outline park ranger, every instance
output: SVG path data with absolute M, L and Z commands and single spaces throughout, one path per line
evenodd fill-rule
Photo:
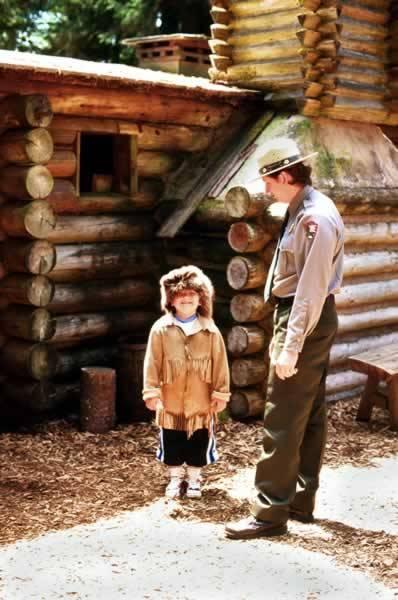
M 251 508 L 252 516 L 226 526 L 226 535 L 233 539 L 239 539 L 282 535 L 287 532 L 287 522 L 290 517 L 305 522 L 312 522 L 326 435 L 325 383 L 330 349 L 337 330 L 337 317 L 333 295 L 339 291 L 343 272 L 343 248 L 344 228 L 342 220 L 333 202 L 326 196 L 311 187 L 311 169 L 302 163 L 313 155 L 303 156 L 293 140 L 278 138 L 264 147 L 258 162 L 259 174 L 265 185 L 265 191 L 279 201 L 288 205 L 276 251 L 269 271 L 265 289 L 265 302 L 270 300 L 275 304 L 273 337 L 270 346 L 270 365 L 264 421 L 263 452 L 257 465 L 255 479 L 256 495 Z

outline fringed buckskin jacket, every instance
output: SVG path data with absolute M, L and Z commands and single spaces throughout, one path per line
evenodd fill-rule
M 229 389 L 229 371 L 226 351 L 223 339 L 219 330 L 212 319 L 198 315 L 198 327 L 195 333 L 188 335 L 176 324 L 172 314 L 168 313 L 155 322 L 150 333 L 144 363 L 144 381 L 143 396 L 144 400 L 159 396 L 164 407 L 156 412 L 156 423 L 163 428 L 187 431 L 189 436 L 197 429 L 208 428 L 215 414 L 211 406 L 212 401 L 219 399 L 228 401 L 230 396 Z

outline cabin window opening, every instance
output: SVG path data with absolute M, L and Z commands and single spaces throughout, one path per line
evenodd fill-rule
M 82 132 L 80 136 L 80 156 L 78 189 L 80 194 L 95 193 L 112 193 L 126 195 L 130 195 L 135 192 L 135 158 L 134 154 L 135 136 L 88 133 Z

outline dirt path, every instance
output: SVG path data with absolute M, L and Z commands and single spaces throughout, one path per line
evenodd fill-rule
M 368 561 L 377 556 L 378 542 L 391 546 L 391 539 L 398 534 L 396 474 L 398 470 L 398 456 L 378 460 L 374 469 L 349 467 L 324 468 L 317 523 L 310 525 L 291 523 L 289 536 L 280 540 L 229 541 L 223 537 L 223 525 L 186 520 L 194 501 L 172 501 L 158 500 L 149 506 L 89 525 L 46 534 L 34 540 L 17 542 L 0 549 L 1 600 L 61 600 L 65 599 L 114 600 L 125 599 L 144 600 L 259 600 L 265 598 L 276 600 L 350 599 L 354 597 L 363 600 L 378 599 L 389 600 L 398 597 L 398 592 L 378 582 L 360 568 L 364 551 Z M 233 478 L 219 481 L 217 489 L 228 486 L 231 496 L 236 499 L 245 497 L 253 475 L 252 469 L 240 469 Z M 357 554 L 357 564 L 349 568 L 337 560 L 339 552 Z M 396 566 L 397 557 L 390 556 Z
M 329 434 L 315 523 L 309 526 L 291 522 L 289 535 L 277 541 L 234 542 L 223 538 L 223 522 L 248 515 L 248 493 L 252 490 L 253 470 L 259 451 L 262 429 L 260 422 L 248 424 L 229 422 L 220 427 L 218 438 L 222 460 L 208 470 L 203 500 L 164 502 L 163 493 L 166 479 L 163 468 L 153 460 L 158 434 L 154 426 L 133 424 L 119 427 L 105 435 L 94 435 L 80 432 L 76 420 L 58 421 L 20 431 L 0 433 L 0 600 L 50 600 L 61 599 L 117 600 L 122 597 L 137 600 L 264 600 L 291 600 L 398 598 L 398 435 L 390 431 L 386 413 L 377 410 L 369 426 L 355 422 L 356 403 L 330 406 Z

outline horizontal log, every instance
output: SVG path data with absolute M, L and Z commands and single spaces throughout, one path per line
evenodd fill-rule
M 143 150 L 139 150 L 137 157 L 137 172 L 139 177 L 155 178 L 164 176 L 177 169 L 177 167 L 182 163 L 182 157 L 168 153 L 159 151 Z
M 231 225 L 228 234 L 228 241 L 231 247 L 237 252 L 250 253 L 257 252 L 263 249 L 266 244 L 272 240 L 271 235 L 265 232 L 261 226 L 255 223 L 239 222 Z
M 47 94 L 54 112 L 59 115 L 99 118 L 122 119 L 141 122 L 152 122 L 190 126 L 201 126 L 207 128 L 215 128 L 227 122 L 233 110 L 231 104 L 221 102 L 205 101 L 199 99 L 140 91 L 131 89 L 115 88 L 108 88 L 106 94 L 96 86 L 90 87 L 85 87 L 78 85 L 63 86 L 63 93 L 59 94 L 59 84 L 35 81 L 34 87 Z M 26 85 L 21 87 L 25 90 L 32 87 L 29 81 Z
M 230 21 L 230 15 L 229 11 L 225 8 L 218 6 L 214 6 L 210 9 L 210 13 L 212 18 L 214 22 L 223 24 L 224 25 L 228 25 Z
M 79 213 L 79 201 L 74 184 L 70 181 L 66 179 L 56 179 L 50 194 L 46 197 L 46 201 L 53 210 L 55 214 Z
M 190 236 L 188 238 L 180 237 L 164 241 L 164 249 L 167 254 L 171 253 L 187 257 L 191 263 L 193 260 L 196 265 L 196 261 L 220 263 L 223 267 L 234 256 L 234 252 L 224 240 L 203 237 L 197 238 Z
M 55 313 L 78 313 L 108 308 L 124 307 L 152 306 L 157 298 L 157 288 L 150 281 L 135 279 L 127 279 L 123 280 L 101 280 L 78 283 L 58 283 L 54 284 L 54 293 L 52 299 L 47 305 L 47 309 Z
M 264 319 L 273 309 L 270 305 L 264 303 L 264 299 L 263 295 L 250 293 L 251 294 L 237 294 L 232 298 L 230 307 L 232 316 L 236 322 L 255 322 Z
M 50 126 L 49 131 L 52 137 L 54 145 L 57 149 L 66 149 L 64 148 L 72 149 L 76 142 L 77 138 L 78 128 L 62 128 L 58 126 L 57 119 L 59 119 L 55 116 Z
M 256 389 L 248 389 L 233 390 L 231 396 L 228 406 L 229 412 L 233 418 L 237 419 L 254 418 L 262 416 L 264 412 L 265 404 L 265 397 L 263 393 Z
M 209 40 L 209 45 L 213 54 L 229 57 L 229 59 L 232 55 L 232 47 L 227 41 L 223 40 L 215 39 L 211 40 Z
M 392 279 L 389 281 L 372 281 L 354 284 L 344 285 L 341 289 L 340 293 L 336 295 L 336 305 L 338 309 L 343 309 L 351 307 L 377 303 L 378 302 L 388 302 L 398 299 L 398 279 Z
M 0 312 L 0 324 L 2 331 L 10 337 L 20 338 L 24 340 L 40 342 L 45 341 L 53 337 L 55 333 L 55 327 L 56 323 L 47 309 L 41 308 L 33 309 L 29 307 L 15 305 L 11 305 L 5 310 Z
M 3 386 L 4 394 L 6 398 L 19 406 L 24 410 L 28 410 L 34 414 L 38 414 L 52 410 L 58 407 L 64 403 L 73 400 L 78 400 L 80 395 L 80 382 L 62 383 L 55 383 L 44 380 L 40 381 L 23 381 L 15 379 L 7 378 Z
M 233 384 L 239 387 L 244 387 L 263 382 L 267 375 L 267 365 L 263 359 L 251 358 L 239 358 L 233 360 L 231 366 L 231 377 Z
M 29 167 L 9 166 L 3 168 L 0 172 L 0 191 L 10 197 L 22 199 L 29 196 L 35 199 L 44 199 L 51 193 L 54 183 L 53 177 L 46 166 L 39 165 Z
M 77 164 L 77 158 L 75 152 L 71 150 L 55 149 L 52 156 L 50 161 L 48 162 L 46 166 L 54 178 L 66 178 L 74 176 L 76 172 Z
M 378 25 L 385 25 L 388 20 L 388 15 L 386 10 L 379 8 L 371 7 L 373 8 L 369 8 L 365 5 L 357 4 L 348 4 L 341 7 L 341 16 L 349 18 L 353 20 L 357 20 Z
M 251 289 L 260 287 L 265 283 L 267 274 L 266 271 L 265 266 L 261 258 L 238 256 L 233 258 L 232 258 L 227 267 L 227 279 L 229 284 L 233 289 L 238 290 Z
M 358 387 L 352 388 L 348 390 L 344 390 L 340 392 L 326 394 L 325 398 L 327 403 L 331 403 L 351 400 L 357 398 L 359 398 L 363 390 L 363 385 Z
M 117 311 L 82 313 L 71 315 L 62 315 L 54 317 L 55 326 L 53 334 L 50 339 L 51 344 L 66 346 L 82 344 L 86 340 L 102 337 L 119 335 L 120 334 L 130 334 L 147 333 L 151 325 L 157 317 L 155 311 L 133 310 L 119 310 Z
M 320 34 L 318 30 L 321 19 L 318 15 L 307 14 L 299 9 L 298 11 L 279 12 L 272 14 L 262 15 L 240 19 L 234 23 L 231 34 L 227 39 L 228 43 L 235 48 L 253 47 L 285 42 L 302 40 L 303 45 L 307 45 L 308 40 L 313 47 L 320 38 Z M 319 34 L 309 41 L 304 34 L 308 32 L 311 34 Z
M 62 215 L 57 217 L 55 228 L 47 235 L 47 239 L 52 242 L 61 244 L 63 243 L 109 241 L 138 240 L 148 239 L 153 235 L 154 225 L 151 219 L 145 216 L 115 215 L 77 216 L 68 216 Z
M 113 366 L 118 353 L 118 348 L 115 344 L 109 343 L 102 346 L 88 347 L 60 350 L 56 351 L 56 365 L 52 375 L 58 378 L 63 378 L 75 376 L 79 374 L 81 369 L 88 366 Z
M 15 94 L 4 97 L 0 100 L 0 128 L 37 127 L 48 127 L 53 117 L 53 112 L 49 101 L 46 96 L 41 94 L 19 95 Z
M 252 62 L 260 63 L 279 59 L 284 62 L 293 59 L 301 54 L 302 45 L 296 35 L 293 39 L 282 42 L 270 43 L 266 43 L 259 45 L 244 47 L 235 47 L 232 52 L 232 58 L 235 64 L 244 64 Z M 321 38 L 321 34 L 317 32 L 311 32 L 318 40 Z
M 378 307 L 370 306 L 368 310 L 364 310 L 359 312 L 344 314 L 339 313 L 338 318 L 339 323 L 338 330 L 340 334 L 357 331 L 361 331 L 366 329 L 398 324 L 398 306 L 380 306 Z
M 193 127 L 173 125 L 162 123 L 147 123 L 124 120 L 83 117 L 65 116 L 55 115 L 52 125 L 52 129 L 55 142 L 57 144 L 56 138 L 57 132 L 53 130 L 60 127 L 64 132 L 73 133 L 77 131 L 126 135 L 132 135 L 137 136 L 139 150 L 162 150 L 194 152 L 205 150 L 210 144 L 213 138 L 213 131 L 204 127 Z
M 19 274 L 14 275 L 9 275 L 0 281 L 0 287 L 1 297 L 7 299 L 8 303 L 25 304 L 41 307 L 47 306 L 54 294 L 54 284 L 46 277 L 42 275 L 30 276 Z
M 376 251 L 372 252 L 350 253 L 346 254 L 344 258 L 344 277 L 348 277 L 370 275 L 375 275 L 378 273 L 386 273 L 398 271 L 398 251 L 392 250 L 388 251 Z
M 52 209 L 45 200 L 36 200 L 28 204 L 20 206 L 11 203 L 4 205 L 0 208 L 0 226 L 7 235 L 11 237 L 32 237 L 40 239 L 47 238 L 54 229 L 56 225 L 56 218 Z
M 230 216 L 237 219 L 248 218 L 261 215 L 265 209 L 272 201 L 272 199 L 264 194 L 250 194 L 246 188 L 241 186 L 236 186 L 229 189 L 225 197 L 225 209 Z
M 13 339 L 9 339 L 1 350 L 0 354 L 2 367 L 5 373 L 16 375 L 20 377 L 29 377 L 39 380 L 46 379 L 52 376 L 55 370 L 57 362 L 57 356 L 55 350 L 45 343 L 34 343 Z
M 222 24 L 216 23 L 210 25 L 210 29 L 212 37 L 212 38 L 220 40 L 224 40 L 224 41 L 228 39 L 230 32 L 230 28 L 227 26 Z
M 231 224 L 236 221 L 227 211 L 224 202 L 224 200 L 216 198 L 207 198 L 201 202 L 201 203 L 192 217 L 189 222 L 192 222 L 203 231 L 227 231 Z
M 397 343 L 398 341 L 398 331 L 394 331 L 390 333 L 382 333 L 379 335 L 366 336 L 355 340 L 347 341 L 339 341 L 333 345 L 330 355 L 330 365 L 333 367 L 346 363 L 349 356 L 353 356 L 371 348 L 373 349 Z
M 30 242 L 9 239 L 6 244 L 0 245 L 0 255 L 8 272 L 32 273 L 33 274 L 44 275 L 50 271 L 54 267 L 56 260 L 56 254 L 54 246 L 50 243 L 44 240 Z
M 360 224 L 361 225 L 349 224 L 345 227 L 345 243 L 347 246 L 352 245 L 381 245 L 398 244 L 398 221 L 395 222 Z
M 0 159 L 5 162 L 25 165 L 29 163 L 39 164 L 48 162 L 52 157 L 54 149 L 52 137 L 46 129 L 42 128 L 34 128 L 36 129 L 16 130 L 9 130 L 1 135 L 0 140 Z
M 226 56 L 218 55 L 214 54 L 210 54 L 209 56 L 210 62 L 213 68 L 222 72 L 228 70 L 228 69 L 232 64 L 232 60 L 230 57 Z
M 275 0 L 271 5 L 264 5 L 263 3 L 259 3 L 255 0 L 239 0 L 241 1 L 234 2 L 230 4 L 230 11 L 235 18 L 242 17 L 253 17 L 263 15 L 268 15 L 282 11 L 294 10 L 300 8 L 300 13 L 304 12 L 303 7 L 315 12 L 319 7 L 321 3 L 317 0 L 305 0 L 299 8 L 294 0 Z
M 147 244 L 140 242 L 132 244 L 125 242 L 103 242 L 90 244 L 68 244 L 55 246 L 56 260 L 51 271 L 47 276 L 54 282 L 74 282 L 93 279 L 126 278 L 149 273 L 153 274 L 157 273 L 160 267 L 162 252 L 161 246 L 155 243 Z
M 227 347 L 230 354 L 234 356 L 253 354 L 264 350 L 265 342 L 265 334 L 263 329 L 255 326 L 245 326 L 239 325 L 234 327 L 228 332 L 227 343 Z
M 303 81 L 303 77 L 301 69 L 303 62 L 301 56 L 296 59 L 290 59 L 286 62 L 281 60 L 277 61 L 263 62 L 238 65 L 233 65 L 229 67 L 226 75 L 226 79 L 228 83 L 240 81 L 251 81 L 252 78 L 275 78 L 276 86 L 278 89 L 283 84 L 284 76 L 296 80 Z
M 337 373 L 332 373 L 327 376 L 326 381 L 326 394 L 329 395 L 336 394 L 340 392 L 356 389 L 360 386 L 364 386 L 366 382 L 367 377 L 363 374 L 348 370 Z

